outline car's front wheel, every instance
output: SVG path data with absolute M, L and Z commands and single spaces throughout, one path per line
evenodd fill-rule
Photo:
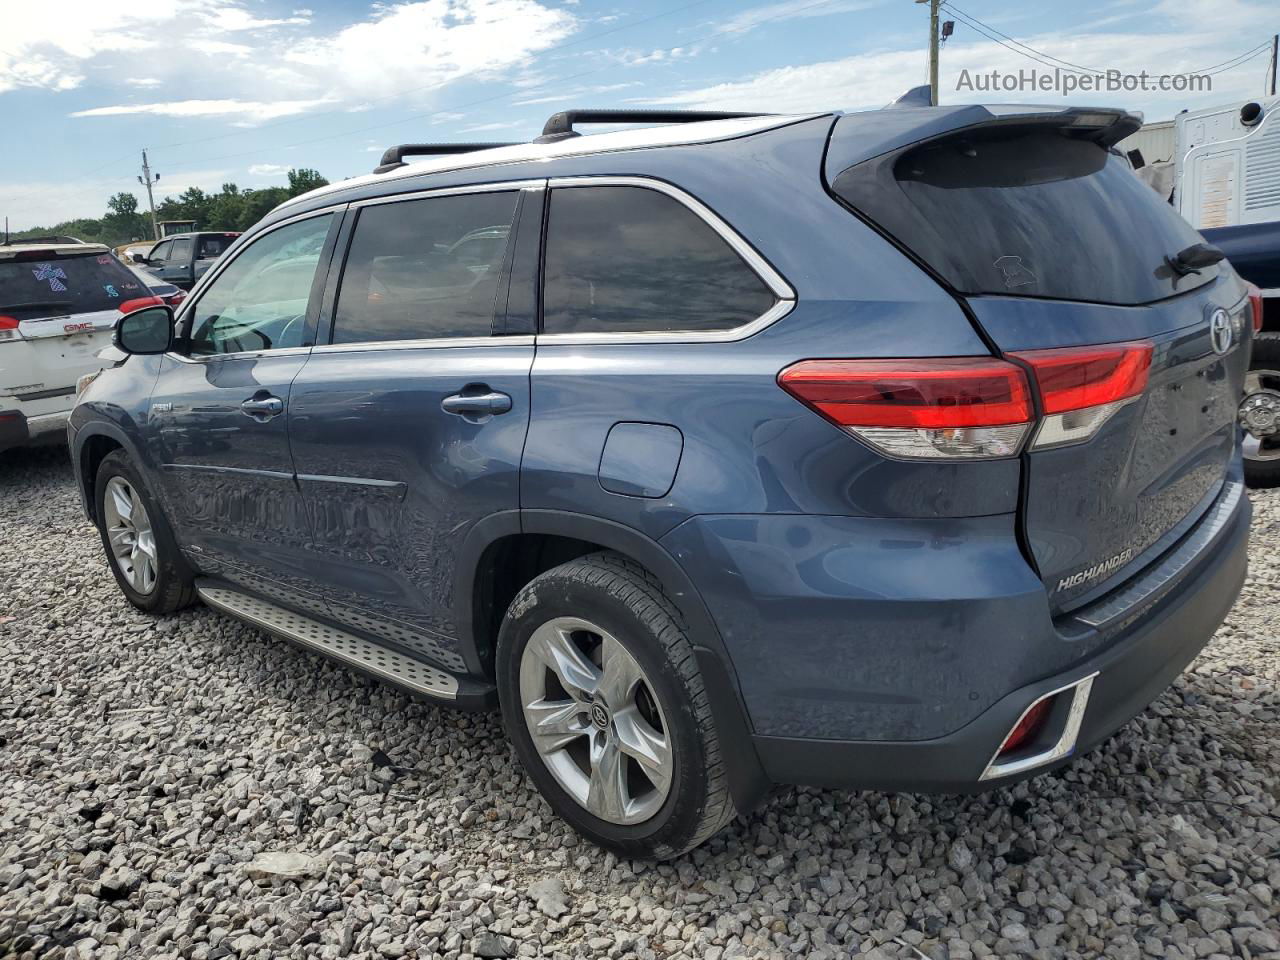
M 181 555 L 167 524 L 133 464 L 123 450 L 116 450 L 106 456 L 100 464 L 95 483 L 95 503 L 99 530 L 110 568 L 121 590 L 134 606 L 151 613 L 169 613 L 193 603 L 195 596 L 192 574 Z
M 497 673 L 505 725 L 525 769 L 558 814 L 589 839 L 625 856 L 671 858 L 703 842 L 734 817 L 723 760 L 706 693 L 679 616 L 657 582 L 640 567 L 618 554 L 598 553 L 566 563 L 535 578 L 514 598 L 501 628 L 497 653 Z

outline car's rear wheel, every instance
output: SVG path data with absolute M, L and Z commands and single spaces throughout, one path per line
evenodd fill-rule
M 168 613 L 193 603 L 195 596 L 192 574 L 182 557 L 165 520 L 128 457 L 121 449 L 106 455 L 100 465 L 95 482 L 95 501 L 99 530 L 110 568 L 125 596 L 135 607 L 151 613 Z
M 1246 483 L 1251 487 L 1262 488 L 1280 486 L 1280 335 L 1260 335 L 1254 340 L 1250 370 L 1246 376 L 1245 395 L 1240 407 L 1240 421 L 1245 430 L 1242 447 Z
M 506 727 L 525 769 L 558 814 L 588 838 L 625 856 L 670 858 L 702 843 L 735 815 L 708 699 L 678 613 L 653 578 L 637 565 L 617 554 L 599 553 L 567 563 L 537 576 L 513 600 L 501 629 L 497 654 L 498 683 Z

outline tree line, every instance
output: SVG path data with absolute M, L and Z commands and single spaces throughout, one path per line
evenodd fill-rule
M 167 196 L 156 204 L 156 220 L 195 220 L 197 230 L 244 231 L 285 200 L 330 183 L 313 168 L 289 169 L 287 175 L 288 187 L 248 188 L 242 189 L 233 183 L 224 183 L 218 193 L 208 193 L 196 187 L 189 188 L 175 198 Z M 107 201 L 108 211 L 99 218 L 80 218 L 12 233 L 11 240 L 53 235 L 69 235 L 84 241 L 115 246 L 133 241 L 151 240 L 153 236 L 149 214 L 141 209 L 137 197 L 131 193 L 121 191 Z

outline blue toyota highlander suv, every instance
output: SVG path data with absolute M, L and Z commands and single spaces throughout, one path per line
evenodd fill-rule
M 520 761 L 555 811 L 591 839 L 627 855 L 671 857 L 705 840 L 777 782 L 933 792 L 991 788 L 1052 768 L 1104 739 L 1162 692 L 1215 633 L 1244 580 L 1250 507 L 1242 491 L 1236 412 L 1253 328 L 1244 285 L 1211 247 L 1128 170 L 1112 146 L 1140 121 L 1116 109 L 899 105 L 867 113 L 788 116 L 573 111 L 555 115 L 535 143 L 396 146 L 375 172 L 288 201 L 238 240 L 177 311 L 150 306 L 119 321 L 119 361 L 85 386 L 68 428 L 81 492 L 122 592 L 138 608 L 164 614 L 197 600 L 424 697 L 473 709 L 499 706 Z M 584 137 L 574 128 L 594 121 L 633 126 Z

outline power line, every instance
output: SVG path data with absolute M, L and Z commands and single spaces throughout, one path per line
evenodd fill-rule
M 1086 66 L 1052 56 L 1010 36 L 956 7 L 947 0 L 943 0 L 942 5 L 962 19 L 972 28 L 1005 48 L 1048 66 L 1064 65 L 1072 72 L 1100 75 L 1105 74 L 1106 70 Z M 1241 65 L 1271 46 L 1270 40 L 1218 64 L 1184 73 L 1199 75 L 1214 75 Z M 1007 40 L 1031 53 L 1010 47 L 997 38 Z M 1054 63 L 1045 63 L 1046 59 Z

